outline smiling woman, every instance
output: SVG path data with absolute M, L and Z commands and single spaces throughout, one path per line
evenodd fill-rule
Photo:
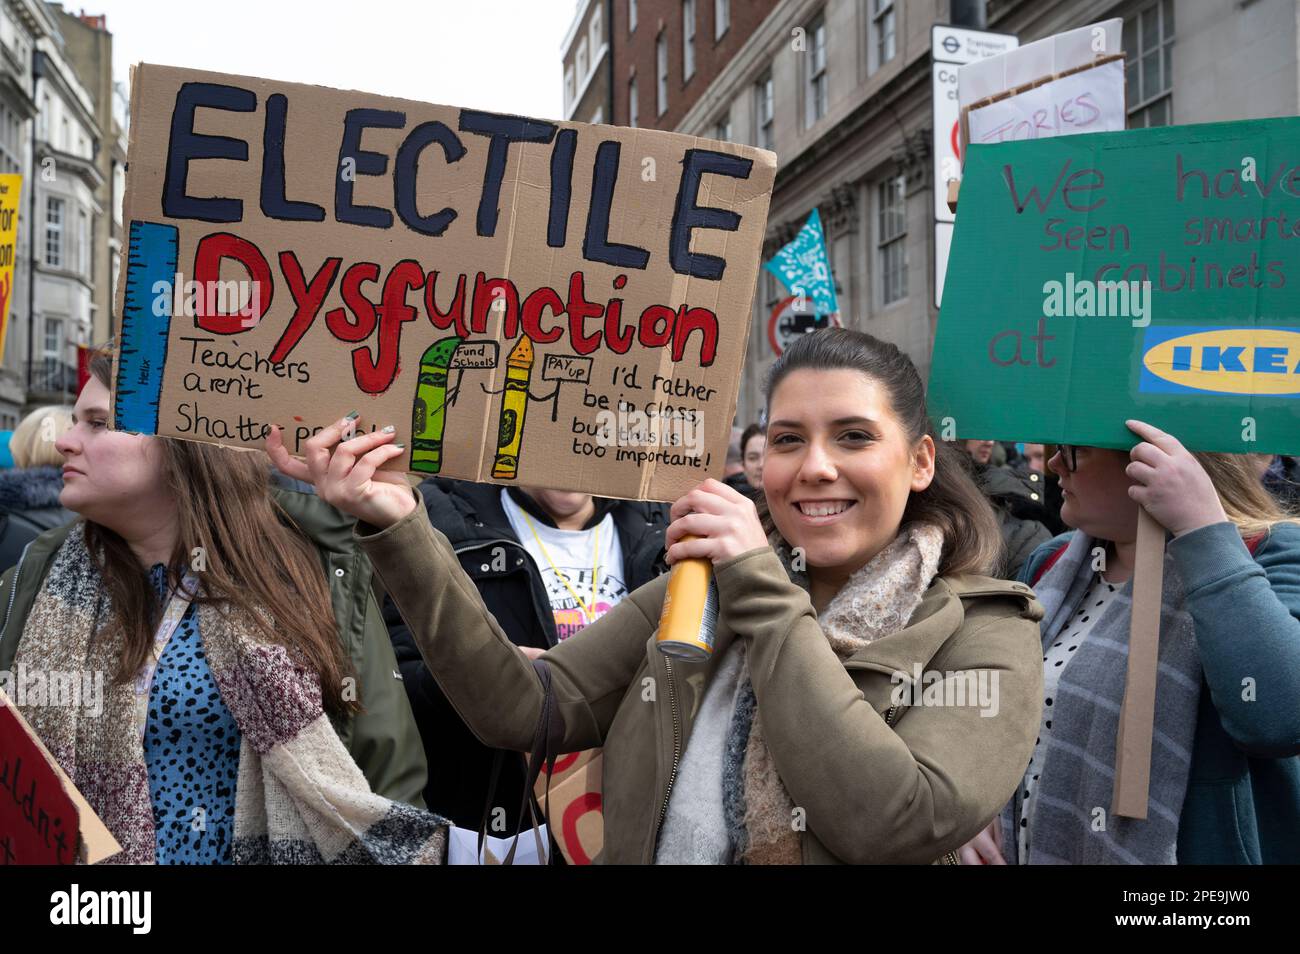
M 772 367 L 768 381 L 768 449 L 764 464 L 765 528 L 805 554 L 814 604 L 820 610 L 855 571 L 875 557 L 907 525 L 928 524 L 938 529 L 944 542 L 937 567 L 938 574 L 990 573 L 998 561 L 1000 538 L 995 516 L 948 444 L 935 441 L 930 431 L 921 381 L 911 361 L 894 346 L 860 333 L 838 329 L 805 338 Z
M 806 335 L 784 353 L 771 379 L 768 445 L 763 466 L 765 522 L 752 501 L 719 481 L 707 480 L 675 502 L 666 538 L 669 562 L 700 556 L 713 562 L 719 605 L 713 655 L 705 662 L 671 659 L 656 648 L 655 625 L 665 600 L 666 576 L 642 586 L 602 618 L 528 664 L 487 610 L 446 539 L 431 524 L 403 479 L 378 467 L 395 454 L 392 434 L 378 432 L 342 441 L 346 418 L 307 441 L 305 462 L 291 460 L 276 435 L 269 442 L 273 458 L 286 473 L 315 482 L 319 495 L 359 518 L 357 534 L 451 706 L 482 741 L 494 747 L 529 750 L 547 698 L 555 699 L 563 722 L 559 753 L 603 746 L 604 863 L 707 863 L 956 862 L 955 850 L 990 821 L 1014 789 L 1029 759 L 1042 702 L 1037 605 L 1028 586 L 978 576 L 994 563 L 1000 537 L 990 508 L 949 449 L 931 436 L 916 368 L 894 347 L 858 332 L 835 329 Z M 988 692 L 953 692 L 958 683 L 991 687 Z M 927 692 L 905 692 L 917 680 Z M 534 666 L 549 674 L 546 689 Z

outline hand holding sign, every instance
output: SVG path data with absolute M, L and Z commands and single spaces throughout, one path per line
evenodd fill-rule
M 305 460 L 299 461 L 290 457 L 278 428 L 273 428 L 266 439 L 266 450 L 275 466 L 288 476 L 313 483 L 320 498 L 361 521 L 382 529 L 392 525 L 410 513 L 417 504 L 406 478 L 399 472 L 379 470 L 380 466 L 405 454 L 404 445 L 393 443 L 396 434 L 391 428 L 344 439 L 354 428 L 359 415 L 354 413 L 323 429 L 304 444 Z
M 1210 525 L 1226 521 L 1227 517 L 1211 479 L 1197 460 L 1177 438 L 1149 424 L 1129 419 L 1125 424 L 1144 441 L 1132 449 L 1126 473 L 1136 483 L 1129 488 L 1129 496 L 1147 510 L 1156 521 L 1176 536 Z

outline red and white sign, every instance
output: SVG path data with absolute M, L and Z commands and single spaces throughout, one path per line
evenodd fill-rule
M 948 181 L 961 178 L 961 160 L 959 140 L 958 66 L 998 55 L 1018 47 L 1019 39 L 1013 35 L 936 25 L 932 27 L 933 174 L 932 178 L 935 228 L 935 306 L 939 306 L 954 215 L 947 207 Z
M 804 334 L 830 327 L 840 327 L 839 313 L 833 315 L 817 314 L 814 310 L 811 298 L 806 297 L 800 298 L 792 296 L 778 302 L 769 319 L 768 328 L 768 339 L 774 354 L 778 357 L 796 340 Z

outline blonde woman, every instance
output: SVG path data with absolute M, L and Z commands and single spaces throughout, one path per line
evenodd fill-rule
M 13 469 L 0 471 L 0 573 L 16 563 L 24 547 L 41 533 L 67 523 L 76 516 L 59 504 L 59 496 L 63 488 L 61 469 L 64 461 L 55 444 L 72 425 L 72 413 L 67 407 L 46 406 L 36 409 L 23 419 L 13 433 L 9 446 L 15 465 Z

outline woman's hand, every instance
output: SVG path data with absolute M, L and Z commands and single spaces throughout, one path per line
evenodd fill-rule
M 1126 474 L 1137 483 L 1129 488 L 1129 496 L 1147 510 L 1159 523 L 1176 536 L 1207 526 L 1226 521 L 1227 517 L 1211 479 L 1195 458 L 1176 438 L 1149 424 L 1135 420 L 1127 420 L 1126 425 L 1143 440 L 1132 449 Z
M 671 507 L 672 522 L 666 532 L 667 561 L 671 564 L 687 558 L 706 558 L 716 565 L 748 551 L 769 545 L 753 501 L 719 480 L 707 479 L 677 500 Z M 685 535 L 695 536 L 695 540 L 681 541 Z
M 961 865 L 1006 865 L 1007 863 L 1000 850 L 1001 836 L 1000 819 L 995 817 L 989 825 L 959 850 L 958 855 Z
M 266 439 L 266 450 L 276 468 L 288 476 L 312 483 L 321 499 L 360 520 L 381 529 L 391 526 L 411 512 L 418 504 L 409 484 L 402 472 L 378 470 L 381 465 L 405 454 L 404 445 L 394 443 L 395 433 L 392 427 L 343 440 L 353 430 L 359 415 L 354 413 L 323 429 L 303 444 L 304 460 L 300 461 L 290 456 L 278 428 L 273 427 Z

